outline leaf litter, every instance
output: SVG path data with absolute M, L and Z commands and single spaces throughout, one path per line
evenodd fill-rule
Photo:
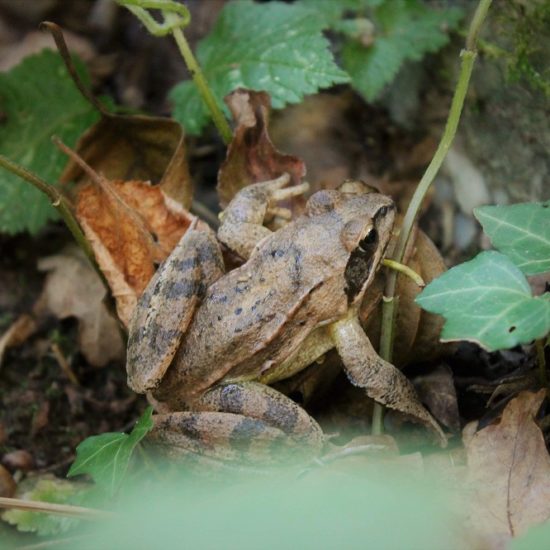
M 138 176 L 132 172 L 133 161 L 149 149 L 160 136 L 152 131 L 135 158 L 128 154 L 128 138 L 137 119 L 126 124 L 104 117 L 79 145 L 78 152 L 104 180 L 105 186 L 95 184 L 76 163 L 70 162 L 65 178 L 80 182 L 75 191 L 76 204 L 82 226 L 89 225 L 88 234 L 98 256 L 106 255 L 102 265 L 105 274 L 110 270 L 116 274 L 110 278 L 111 289 L 120 284 L 126 293 L 119 296 L 119 316 L 123 320 L 131 314 L 132 301 L 157 265 L 169 252 L 192 219 L 181 205 L 190 206 L 190 178 L 186 174 L 183 194 L 172 194 L 161 170 L 146 170 Z M 522 394 L 508 403 L 501 418 L 473 435 L 471 427 L 464 432 L 465 443 L 468 454 L 468 470 L 457 469 L 457 474 L 469 481 L 468 489 L 476 490 L 480 500 L 475 502 L 470 519 L 482 518 L 486 511 L 499 519 L 491 527 L 475 525 L 474 530 L 481 533 L 488 547 L 496 547 L 500 541 L 522 532 L 533 523 L 548 519 L 548 510 L 543 500 L 547 497 L 548 458 L 542 433 L 533 420 L 545 394 L 534 394 Z M 255 92 L 238 91 L 250 94 L 247 101 L 259 107 L 250 108 L 245 102 L 242 113 L 235 117 L 244 138 L 229 151 L 226 163 L 220 172 L 220 189 L 230 198 L 235 191 L 227 174 L 233 171 L 251 182 L 263 170 L 275 175 L 285 161 L 295 171 L 297 182 L 303 178 L 306 168 L 297 157 L 285 156 L 274 149 L 267 132 L 269 110 L 268 101 L 254 98 Z M 103 334 L 96 326 L 104 295 L 88 309 L 77 301 L 72 306 L 62 302 L 63 281 L 58 296 L 52 295 L 49 309 L 59 317 L 78 317 L 80 328 L 89 323 L 87 331 L 99 341 L 97 334 Z M 432 412 L 450 427 L 456 429 L 457 422 L 456 397 L 450 390 L 444 403 L 431 402 Z M 96 401 L 87 391 L 76 388 L 65 380 L 64 394 L 73 413 Z M 404 346 L 403 357 L 414 352 L 414 342 L 424 324 L 409 317 L 401 324 L 410 331 L 400 341 Z M 70 270 L 70 260 L 51 257 L 44 261 L 52 276 L 58 271 Z M 540 494 L 535 490 L 515 453 L 518 448 L 523 449 L 521 457 L 534 467 L 530 470 L 539 482 Z M 127 221 L 131 226 L 126 244 L 117 248 L 113 237 Z M 441 383 L 418 377 L 416 382 L 427 387 L 427 403 L 436 398 L 434 389 Z M 41 415 L 32 423 L 38 436 L 43 423 L 49 421 L 49 405 L 41 404 Z M 421 470 L 423 462 L 417 454 L 401 460 L 410 464 L 411 472 Z M 454 387 L 447 369 L 432 374 L 444 378 L 447 390 Z M 491 487 L 504 484 L 508 498 L 505 504 Z M 117 395 L 116 399 L 125 414 L 134 409 Z M 117 406 L 96 403 L 97 409 L 106 413 Z M 109 428 L 106 423 L 86 431 L 96 434 Z M 29 404 L 39 393 L 36 388 L 24 398 Z M 124 136 L 120 146 L 108 140 L 120 134 Z M 112 149 L 117 152 L 103 163 L 103 154 Z M 436 320 L 432 335 L 440 329 L 440 317 L 430 316 Z M 148 242 L 144 249 L 134 247 L 139 240 Z M 164 161 L 155 166 L 165 166 L 171 162 L 165 154 Z M 149 180 L 158 183 L 164 180 L 165 187 L 150 185 Z M 85 355 L 86 345 L 82 339 L 79 348 Z M 125 160 L 118 165 L 115 158 L 118 153 Z M 185 161 L 175 161 L 185 173 Z M 179 142 L 176 129 L 171 143 Z M 107 397 L 114 387 L 107 382 Z M 17 343 L 17 337 L 9 336 L 8 340 Z M 146 120 L 144 135 L 149 134 Z M 510 451 L 510 441 L 514 442 L 514 450 Z M 112 332 L 119 335 L 118 325 Z M 87 357 L 89 363 L 94 365 L 94 360 Z M 13 395 L 7 403 L 15 401 Z

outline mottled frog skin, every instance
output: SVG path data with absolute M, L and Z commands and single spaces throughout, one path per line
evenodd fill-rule
M 310 457 L 319 452 L 324 442 L 322 431 L 313 418 L 292 400 L 268 386 L 307 367 L 333 347 L 339 352 L 348 378 L 378 402 L 402 412 L 427 425 L 444 441 L 440 428 L 418 400 L 413 387 L 400 371 L 377 355 L 357 320 L 360 303 L 380 264 L 391 235 L 395 206 L 389 197 L 369 191 L 357 182 L 346 182 L 337 190 L 318 191 L 309 198 L 304 214 L 273 233 L 262 224 L 276 202 L 302 190 L 288 186 L 287 174 L 275 180 L 250 185 L 239 192 L 224 212 L 218 234 L 190 228 L 151 281 L 140 300 L 130 326 L 127 367 L 129 385 L 139 393 L 149 392 L 158 407 L 152 437 L 178 455 L 198 455 L 216 461 L 250 460 L 254 462 L 269 460 L 272 443 Z M 220 242 L 246 260 L 241 266 L 225 274 Z

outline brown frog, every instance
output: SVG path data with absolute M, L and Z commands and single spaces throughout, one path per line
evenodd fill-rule
M 138 304 L 130 326 L 127 367 L 129 385 L 138 393 L 150 392 L 158 406 L 152 436 L 178 454 L 194 453 L 214 460 L 269 459 L 271 443 L 314 456 L 325 442 L 321 429 L 313 418 L 292 400 L 268 386 L 300 371 L 334 347 L 340 355 L 349 380 L 378 402 L 405 413 L 432 429 L 443 443 L 446 439 L 435 421 L 421 405 L 409 380 L 397 369 L 377 355 L 359 323 L 357 313 L 362 300 L 377 271 L 391 235 L 394 218 L 394 204 L 388 196 L 369 192 L 357 182 L 346 182 L 337 190 L 318 191 L 309 198 L 304 214 L 273 233 L 263 225 L 266 212 L 277 201 L 304 190 L 288 186 L 289 178 L 286 174 L 277 179 L 248 186 L 239 192 L 224 212 L 218 235 L 190 228 L 150 282 Z M 239 267 L 225 274 L 220 241 L 247 261 Z

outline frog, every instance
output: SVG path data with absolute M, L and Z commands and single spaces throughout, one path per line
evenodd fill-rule
M 440 426 L 420 402 L 414 388 L 402 372 L 377 354 L 358 320 L 361 303 L 384 257 L 394 227 L 395 205 L 391 198 L 368 188 L 360 182 L 349 181 L 334 189 L 317 191 L 308 198 L 304 212 L 274 231 L 264 225 L 269 215 L 285 210 L 275 204 L 304 192 L 304 184 L 290 185 L 290 175 L 284 174 L 274 179 L 249 185 L 240 190 L 222 213 L 217 234 L 191 226 L 156 272 L 140 298 L 130 323 L 127 354 L 127 382 L 134 391 L 147 394 L 155 405 L 154 426 L 148 438 L 167 450 L 170 457 L 195 456 L 215 462 L 247 461 L 257 463 L 271 460 L 273 448 L 287 450 L 287 455 L 301 458 L 318 456 L 327 440 L 320 426 L 305 409 L 270 385 L 300 372 L 335 348 L 350 382 L 364 390 L 374 401 L 403 413 L 431 430 L 443 446 L 446 440 Z M 225 270 L 223 248 L 241 257 L 243 264 L 229 271 Z

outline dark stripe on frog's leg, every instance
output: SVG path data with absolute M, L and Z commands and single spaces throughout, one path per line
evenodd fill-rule
M 148 441 L 154 444 L 162 454 L 185 461 L 190 458 L 204 457 L 210 460 L 230 463 L 273 464 L 279 458 L 273 451 L 273 443 L 277 441 L 279 450 L 293 444 L 281 430 L 267 425 L 261 421 L 230 413 L 204 412 L 187 412 L 171 413 L 153 416 L 154 427 L 148 436 Z
M 281 430 L 297 443 L 320 448 L 323 442 L 322 430 L 314 419 L 302 408 L 290 399 L 272 388 L 256 382 L 242 382 L 238 383 L 221 384 L 216 386 L 204 394 L 194 406 L 201 410 L 221 411 L 229 412 L 262 421 L 268 426 L 272 426 Z
M 163 377 L 180 345 L 181 339 L 205 293 L 207 287 L 223 275 L 223 261 L 219 245 L 213 233 L 189 229 L 176 246 L 169 257 L 159 268 L 139 300 L 129 327 L 129 339 L 127 361 L 128 383 L 137 393 L 144 393 L 154 388 Z

